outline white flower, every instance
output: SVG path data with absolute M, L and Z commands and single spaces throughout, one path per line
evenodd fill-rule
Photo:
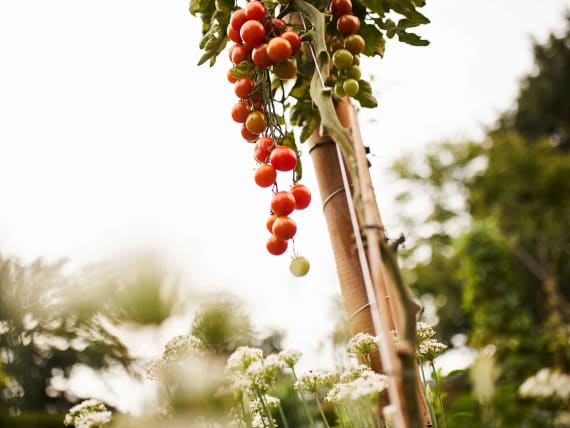
M 111 422 L 112 415 L 101 401 L 94 399 L 88 399 L 71 408 L 66 415 L 64 421 L 64 425 L 72 425 L 78 428 L 99 428 Z
M 189 357 L 200 356 L 204 354 L 206 349 L 202 341 L 198 338 L 192 335 L 180 335 L 173 338 L 165 344 L 163 353 L 160 359 L 152 362 L 146 370 L 147 377 L 152 380 L 160 380 L 164 371 L 178 363 Z
M 277 426 L 277 422 L 276 420 L 272 418 L 270 419 L 263 414 L 259 413 L 256 413 L 253 418 L 251 425 L 252 428 L 265 428 L 273 426 Z
M 519 388 L 519 393 L 522 397 L 529 398 L 539 398 L 544 399 L 553 398 L 565 401 L 570 399 L 570 375 L 549 369 L 551 368 L 543 368 L 533 376 L 532 376 L 525 380 Z
M 302 354 L 300 351 L 296 350 L 285 350 L 283 351 L 282 351 L 278 354 L 287 368 L 293 368 L 301 358 Z
M 388 388 L 388 377 L 377 373 L 365 367 L 364 370 L 361 365 L 360 367 L 346 370 L 341 376 L 341 382 L 334 385 L 325 398 L 326 401 L 334 403 L 343 402 L 363 402 L 368 403 L 377 399 L 379 394 Z
M 265 404 L 266 408 L 272 410 L 277 408 L 280 404 L 280 399 L 276 397 L 265 394 L 263 397 L 263 403 L 257 398 L 250 403 L 250 408 L 253 413 L 263 413 L 264 409 L 263 405 Z
M 446 349 L 447 349 L 447 345 L 441 343 L 434 339 L 428 339 L 418 343 L 417 355 L 419 359 L 426 361 L 432 361 Z
M 254 362 L 263 360 L 263 352 L 261 349 L 244 346 L 240 346 L 230 356 L 227 361 L 226 366 L 226 371 L 229 372 L 241 373 L 245 373 L 251 364 Z
M 302 391 L 311 393 L 315 393 L 321 388 L 331 388 L 335 382 L 337 377 L 336 373 L 324 372 L 314 372 L 310 371 L 301 375 L 297 381 L 294 385 L 295 389 Z
M 350 340 L 347 347 L 347 351 L 349 355 L 354 356 L 360 356 L 369 354 L 377 350 L 377 338 L 367 333 L 360 332 L 353 336 Z
M 435 329 L 434 331 L 433 327 L 426 323 L 422 322 L 418 322 L 416 325 L 416 334 L 417 342 L 420 343 L 427 340 L 432 339 L 435 334 Z

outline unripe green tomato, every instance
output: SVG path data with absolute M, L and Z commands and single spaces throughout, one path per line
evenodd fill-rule
M 299 277 L 305 276 L 309 272 L 310 266 L 309 260 L 305 257 L 301 256 L 296 256 L 298 257 L 293 258 L 290 264 L 290 270 L 293 275 Z
M 286 80 L 291 79 L 295 77 L 297 72 L 297 69 L 295 60 L 290 58 L 288 60 L 274 64 L 273 68 L 273 72 L 279 79 Z
M 357 55 L 363 52 L 365 45 L 365 41 L 363 37 L 357 34 L 351 34 L 344 39 L 344 48 L 350 51 L 353 55 Z
M 350 79 L 345 80 L 343 84 L 343 88 L 347 96 L 351 96 L 352 97 L 357 94 L 359 90 L 359 86 L 358 81 L 352 78 L 348 78 Z
M 336 68 L 340 70 L 345 70 L 349 68 L 353 63 L 354 58 L 353 54 L 349 51 L 345 49 L 339 49 L 333 53 L 333 63 Z
M 361 71 L 359 66 L 357 65 L 352 65 L 347 71 L 347 76 L 353 79 L 358 80 L 361 78 Z
M 336 95 L 340 97 L 344 97 L 346 94 L 344 90 L 343 85 L 344 82 L 339 80 L 340 81 L 337 81 L 334 88 Z
M 360 65 L 360 59 L 359 55 L 354 55 L 353 61 L 353 65 Z

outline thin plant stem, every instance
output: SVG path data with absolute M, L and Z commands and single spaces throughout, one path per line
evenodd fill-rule
M 315 427 L 316 428 L 316 424 L 311 414 L 306 401 L 303 396 L 302 392 L 301 391 L 297 391 L 297 395 L 301 402 L 303 406 L 305 412 L 311 424 L 311 427 Z M 291 368 L 294 379 L 296 381 L 298 380 L 294 368 Z
M 260 391 L 256 388 L 255 387 L 255 392 L 259 399 L 262 406 L 263 410 L 269 421 L 271 427 L 274 428 L 273 420 L 272 415 L 268 408 L 267 407 L 262 395 Z M 264 426 L 265 428 L 266 426 L 265 421 L 262 417 L 262 422 Z
M 436 389 L 436 393 L 437 393 L 440 410 L 441 412 L 443 428 L 447 428 L 446 423 L 446 418 L 443 403 L 441 390 L 439 381 L 439 377 L 435 368 L 435 365 L 433 359 L 430 363 L 430 364 L 435 381 Z
M 318 396 L 318 392 L 315 391 L 314 396 L 317 406 L 324 423 L 327 428 L 330 428 L 330 426 L 328 422 L 324 413 L 324 411 L 320 403 L 319 397 Z
M 282 407 L 280 403 L 278 405 L 278 409 L 279 413 L 284 425 L 284 428 L 289 428 L 289 426 L 286 418 Z
M 337 415 L 340 425 L 341 428 L 345 428 L 344 420 L 343 416 L 342 409 L 341 407 L 335 404 L 334 406 L 336 415 Z
M 428 406 L 433 426 L 433 428 L 438 428 L 438 424 L 435 412 L 432 401 L 431 394 L 428 394 L 428 387 L 422 361 L 420 360 L 418 364 L 420 368 L 421 375 L 424 386 L 425 393 Z

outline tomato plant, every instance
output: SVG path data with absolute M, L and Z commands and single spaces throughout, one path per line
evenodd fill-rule
M 247 21 L 241 26 L 240 33 L 241 38 L 245 44 L 249 46 L 254 47 L 258 45 L 262 42 L 265 37 L 265 28 L 261 22 L 252 20 Z
M 251 78 L 247 77 L 242 77 L 237 80 L 234 85 L 234 91 L 236 96 L 241 99 L 245 99 L 249 98 L 253 91 L 255 87 L 255 83 Z
M 297 68 L 295 60 L 291 58 L 286 60 L 278 63 L 273 66 L 273 72 L 278 79 L 287 80 L 291 79 L 295 77 L 297 73 Z
M 303 184 L 298 183 L 293 185 L 289 191 L 293 196 L 295 200 L 296 209 L 301 210 L 307 208 L 311 201 L 311 193 L 308 187 Z
M 264 113 L 260 111 L 253 111 L 248 115 L 245 123 L 247 130 L 254 134 L 259 134 L 263 132 L 267 127 L 267 123 L 266 118 Z
M 351 13 L 352 9 L 352 2 L 349 0 L 332 0 L 330 4 L 330 10 L 333 15 L 337 17 L 338 17 L 344 14 L 348 14 Z
M 252 1 L 247 4 L 245 11 L 245 16 L 247 20 L 260 20 L 266 16 L 266 10 L 264 4 L 260 1 Z
M 277 170 L 282 171 L 289 171 L 294 169 L 297 163 L 297 156 L 295 152 L 290 148 L 286 146 L 278 146 L 270 153 L 270 159 L 271 163 Z
M 256 67 L 265 68 L 269 67 L 273 65 L 273 61 L 269 57 L 267 53 L 267 44 L 263 43 L 255 47 L 252 52 L 252 60 Z
M 273 139 L 269 137 L 262 137 L 257 140 L 255 145 L 254 152 L 254 157 L 257 162 L 264 162 L 268 161 L 269 156 L 270 152 L 270 148 L 274 145 Z
M 357 16 L 349 14 L 344 14 L 339 17 L 337 21 L 337 28 L 340 33 L 344 35 L 348 35 L 356 33 L 360 28 L 360 20 Z
M 269 239 L 268 239 L 266 243 L 266 247 L 269 253 L 273 255 L 281 255 L 287 250 L 288 246 L 288 241 L 280 239 L 274 235 L 271 235 Z
M 231 114 L 232 118 L 235 122 L 242 123 L 244 123 L 251 112 L 251 109 L 248 104 L 242 101 L 236 103 L 232 108 Z
M 269 42 L 267 48 L 267 53 L 271 60 L 275 62 L 281 62 L 287 60 L 292 54 L 292 47 L 290 43 L 287 39 L 279 37 L 273 37 Z
M 310 269 L 310 265 L 309 261 L 306 257 L 300 256 L 296 256 L 291 260 L 289 268 L 292 274 L 297 277 L 301 277 L 306 275 Z

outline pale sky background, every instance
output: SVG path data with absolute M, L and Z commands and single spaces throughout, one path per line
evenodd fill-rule
M 197 67 L 200 21 L 188 14 L 188 0 L 0 0 L 0 254 L 27 262 L 39 257 L 51 260 L 69 256 L 72 267 L 119 256 L 139 248 L 154 249 L 187 275 L 190 285 L 202 291 L 226 289 L 245 299 L 259 331 L 278 326 L 290 333 L 286 345 L 310 352 L 332 327 L 329 314 L 330 297 L 339 293 L 336 275 L 309 154 L 304 153 L 305 183 L 314 190 L 315 198 L 309 209 L 294 214 L 299 227 L 296 239 L 297 250 L 312 261 L 311 273 L 303 279 L 292 278 L 288 270 L 289 254 L 274 258 L 265 251 L 265 222 L 271 192 L 253 184 L 252 146 L 244 142 L 229 112 L 236 99 L 225 75 L 230 65 L 224 53 L 215 68 Z M 409 47 L 390 39 L 384 60 L 365 61 L 364 76 L 374 75 L 373 85 L 381 107 L 361 114 L 362 135 L 372 151 L 372 171 L 385 224 L 396 234 L 401 231 L 397 213 L 391 210 L 392 184 L 386 170 L 396 157 L 443 139 L 479 138 L 500 112 L 513 106 L 520 77 L 532 70 L 532 40 L 544 41 L 550 31 L 564 28 L 564 11 L 570 8 L 569 0 L 431 0 L 422 11 L 433 21 L 419 32 L 432 42 L 428 48 Z

